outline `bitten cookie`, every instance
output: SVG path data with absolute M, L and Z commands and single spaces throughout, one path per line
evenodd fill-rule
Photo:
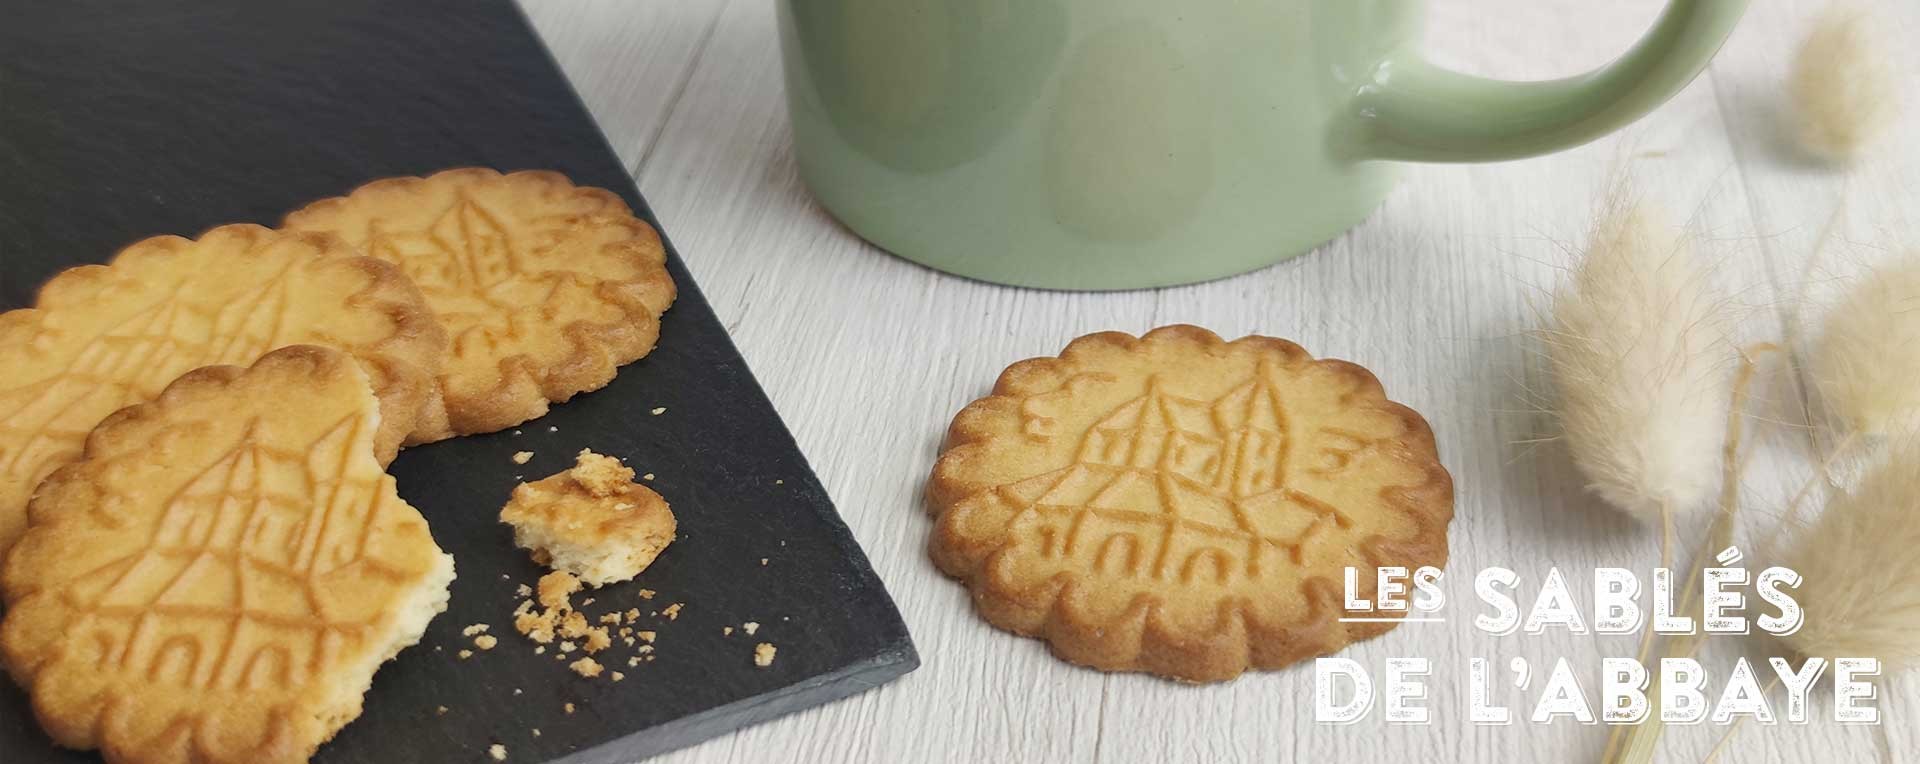
M 41 289 L 35 308 L 0 313 L 0 493 L 0 556 L 25 529 L 28 499 L 42 478 L 78 455 L 88 432 L 103 418 L 124 406 L 148 400 L 189 369 L 215 364 L 249 364 L 273 349 L 299 343 L 327 345 L 354 353 L 372 377 L 383 410 L 374 450 L 384 465 L 414 429 L 444 430 L 444 422 L 421 421 L 437 409 L 435 380 L 446 353 L 448 339 L 418 291 L 394 266 L 359 255 L 341 240 L 319 234 L 277 232 L 252 224 L 214 228 L 193 241 L 171 235 L 146 239 L 124 249 L 109 264 L 77 267 L 60 273 Z
M 666 501 L 655 491 L 633 482 L 634 471 L 614 458 L 583 450 L 578 454 L 574 468 L 538 481 L 517 486 L 501 513 L 501 521 L 513 526 L 516 545 L 531 550 L 534 561 L 574 576 L 595 587 L 631 579 L 645 569 L 673 539 L 677 523 Z
M 400 499 L 373 452 L 380 414 L 365 372 L 346 354 L 313 346 L 294 346 L 269 353 L 250 368 L 217 366 L 191 371 L 150 402 L 121 410 L 91 432 L 83 457 L 50 475 L 32 502 L 33 524 L 8 557 L 0 582 L 9 606 L 0 630 L 0 660 L 31 696 L 36 716 L 54 741 L 71 749 L 99 749 L 109 762 L 147 764 L 274 764 L 303 761 L 356 716 L 377 667 L 420 638 L 430 619 L 445 609 L 454 561 L 437 547 L 420 513 Z
M 1313 358 L 1291 342 L 1256 336 L 1228 342 L 1197 326 L 1170 326 L 1139 337 L 1110 332 L 1081 337 L 1056 357 L 1024 360 L 1003 372 L 991 396 L 974 402 L 956 416 L 928 488 L 937 523 L 930 547 L 939 568 L 968 585 L 981 616 L 1003 629 L 1044 639 L 1065 660 L 1103 670 L 1141 671 L 1187 681 L 1220 681 L 1252 668 L 1277 668 L 1383 632 L 1393 624 L 1341 622 L 1343 568 L 1358 566 L 1364 591 L 1371 594 L 1374 566 L 1444 566 L 1452 507 L 1452 479 L 1439 462 L 1430 428 L 1416 412 L 1386 399 L 1375 377 L 1357 364 Z
M 317 201 L 287 216 L 286 229 L 331 232 L 362 248 L 366 254 L 398 265 L 418 284 L 453 338 L 453 349 L 440 383 L 450 428 L 443 436 L 492 432 L 542 416 L 550 403 L 603 387 L 614 378 L 617 367 L 645 356 L 657 341 L 660 317 L 675 298 L 675 287 L 665 268 L 665 252 L 655 230 L 632 214 L 620 197 L 603 189 L 578 187 L 557 172 L 525 171 L 504 175 L 485 168 L 447 170 L 425 178 L 393 178 L 372 182 L 343 197 Z

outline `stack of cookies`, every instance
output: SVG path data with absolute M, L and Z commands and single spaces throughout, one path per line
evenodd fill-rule
M 61 746 L 100 750 L 109 761 L 301 762 L 354 718 L 378 665 L 419 640 L 432 617 L 445 609 L 454 563 L 434 542 L 420 513 L 399 498 L 384 469 L 401 446 L 499 430 L 543 415 L 550 404 L 608 385 L 619 367 L 649 353 L 675 292 L 658 235 L 610 191 L 579 187 L 556 173 L 457 169 L 426 177 L 382 180 L 291 213 L 279 230 L 250 225 L 221 226 L 192 241 L 167 235 L 133 244 L 109 262 L 61 272 L 42 289 L 35 307 L 0 314 L 0 531 L 0 590 L 8 607 L 0 631 L 0 661 L 31 696 L 39 721 Z

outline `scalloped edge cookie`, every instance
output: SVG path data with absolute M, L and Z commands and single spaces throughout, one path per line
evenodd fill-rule
M 340 392 L 357 383 L 353 401 L 335 401 L 333 406 L 376 421 L 380 413 L 364 368 L 342 351 L 311 345 L 292 345 L 267 353 L 248 367 L 225 365 L 200 367 L 178 378 L 153 400 L 121 409 L 92 430 L 82 457 L 49 475 L 31 504 L 35 523 L 0 570 L 0 591 L 9 606 L 0 625 L 0 656 L 9 675 L 30 692 L 37 721 L 60 746 L 80 750 L 97 749 L 107 761 L 134 764 L 185 764 L 189 762 L 301 763 L 362 712 L 363 697 L 380 667 L 420 640 L 429 622 L 447 608 L 455 560 L 436 544 L 422 515 L 397 495 L 393 480 L 370 454 L 370 440 L 346 439 L 337 477 L 371 477 L 384 496 L 368 505 L 367 512 L 397 512 L 379 536 L 366 532 L 353 537 L 365 558 L 315 575 L 331 584 L 352 586 L 353 579 L 331 579 L 358 565 L 376 569 L 404 561 L 408 568 L 383 570 L 383 575 L 411 577 L 391 584 L 390 596 L 363 627 L 375 633 L 345 661 L 330 651 L 347 650 L 341 641 L 312 648 L 333 661 L 328 672 L 315 672 L 266 713 L 265 731 L 256 739 L 235 740 L 220 722 L 221 710 L 142 700 L 174 696 L 178 688 L 139 683 L 74 687 L 60 681 L 49 665 L 87 647 L 86 616 L 74 618 L 75 594 L 86 572 L 72 569 L 95 561 L 62 550 L 92 545 L 96 534 L 123 526 L 110 487 L 125 480 L 125 461 L 163 464 L 150 469 L 189 470 L 204 468 L 189 456 L 180 464 L 166 461 L 174 449 L 191 442 L 205 421 L 177 417 L 176 408 L 203 408 L 267 389 Z M 313 496 L 318 515 L 330 521 L 346 512 L 324 496 Z M 153 671 L 173 658 L 170 640 L 148 655 Z M 252 682 L 263 663 L 249 662 L 237 682 Z M 247 696 L 246 686 L 233 685 L 205 692 Z M 362 590 L 348 587 L 333 594 L 345 600 Z M 181 568 L 173 586 L 184 580 L 196 562 Z M 63 671 L 106 671 L 100 667 L 68 666 Z M 147 614 L 127 639 L 138 642 Z M 143 569 L 129 566 L 114 585 Z M 277 627 L 256 625 L 256 637 Z
M 257 224 L 217 225 L 190 239 L 175 235 L 153 236 L 127 245 L 106 263 L 75 266 L 56 273 L 39 290 L 34 306 L 0 313 L 0 345 L 31 343 L 46 312 L 88 302 L 117 284 L 128 270 L 165 266 L 162 260 L 184 249 L 225 237 L 293 237 L 309 243 L 325 258 L 339 258 L 370 275 L 371 284 L 349 298 L 387 315 L 396 326 L 395 334 L 362 351 L 347 349 L 375 380 L 375 392 L 381 401 L 382 428 L 375 447 L 383 464 L 390 462 L 417 427 L 437 428 L 432 419 L 433 383 L 446 352 L 447 336 L 413 282 L 389 263 L 363 255 L 336 237 L 321 233 L 277 231 Z M 244 245 L 242 255 L 261 245 L 256 242 Z
M 1366 399 L 1368 408 L 1400 419 L 1406 430 L 1392 442 L 1425 477 L 1419 485 L 1382 488 L 1382 505 L 1398 509 L 1417 531 L 1406 539 L 1367 536 L 1357 551 L 1373 565 L 1444 566 L 1448 556 L 1447 531 L 1453 512 L 1453 479 L 1439 461 L 1431 428 L 1416 411 L 1387 399 L 1377 378 L 1363 367 L 1341 360 L 1315 359 L 1293 342 L 1253 335 L 1229 343 L 1204 328 L 1179 325 L 1158 328 L 1138 338 L 1121 332 L 1100 332 L 1075 339 L 1056 357 L 1033 358 L 1013 364 L 1000 375 L 990 395 L 966 406 L 953 420 L 927 488 L 929 506 L 937 518 L 928 553 L 942 572 L 967 584 L 979 615 L 998 628 L 1047 641 L 1054 654 L 1070 662 L 1107 671 L 1140 671 L 1182 681 L 1204 682 L 1231 679 L 1250 669 L 1276 669 L 1390 631 L 1397 623 L 1342 622 L 1341 570 L 1313 571 L 1300 586 L 1311 617 L 1277 628 L 1263 626 L 1229 599 L 1220 606 L 1213 627 L 1201 633 L 1175 626 L 1156 616 L 1161 606 L 1155 595 L 1141 595 L 1119 616 L 1102 621 L 1077 607 L 1076 586 L 1100 586 L 1100 581 L 1059 574 L 1035 588 L 1006 588 L 990 571 L 1013 543 L 1005 533 L 965 526 L 967 501 L 1003 501 L 998 494 L 1016 483 L 1048 474 L 1058 466 L 1016 470 L 991 453 L 996 440 L 1046 437 L 1047 417 L 1022 417 L 1034 397 L 1097 381 L 1100 373 L 1081 370 L 1082 358 L 1113 349 L 1131 354 L 1150 344 L 1176 343 L 1203 354 L 1250 347 L 1283 363 L 1316 366 L 1352 383 L 1346 396 Z M 1363 575 L 1362 588 L 1371 591 L 1371 577 Z
M 425 177 L 396 177 L 371 181 L 342 196 L 319 200 L 286 215 L 282 228 L 333 231 L 366 250 L 360 233 L 347 234 L 334 224 L 334 218 L 354 216 L 353 206 L 407 205 L 414 199 L 433 195 L 421 189 L 428 185 L 501 183 L 519 186 L 522 193 L 571 196 L 586 210 L 573 216 L 576 225 L 629 227 L 633 235 L 604 246 L 631 260 L 641 277 L 628 281 L 597 281 L 593 295 L 623 311 L 625 321 L 603 323 L 578 321 L 557 328 L 557 335 L 571 347 L 563 361 L 544 363 L 525 352 L 499 358 L 490 379 L 464 378 L 451 358 L 439 385 L 449 428 L 426 440 L 502 430 L 545 415 L 550 405 L 604 387 L 616 376 L 618 368 L 650 353 L 657 343 L 661 316 L 669 309 L 678 291 L 666 269 L 665 247 L 653 227 L 636 216 L 618 195 L 605 189 L 576 185 L 561 173 L 529 169 L 505 174 L 485 167 L 447 169 Z M 457 357 L 462 344 L 460 327 L 449 325 Z
M 122 291 L 142 289 L 142 276 L 170 268 L 170 260 L 185 251 L 206 247 L 229 249 L 234 257 L 258 256 L 286 241 L 312 248 L 314 260 L 335 262 L 366 274 L 368 283 L 342 304 L 386 317 L 393 327 L 390 335 L 364 346 L 347 348 L 372 378 L 381 409 L 381 425 L 375 441 L 376 456 L 384 466 L 393 460 L 402 444 L 419 432 L 443 430 L 445 426 L 434 381 L 447 352 L 448 337 L 411 280 L 390 264 L 362 255 L 338 238 L 326 234 L 278 231 L 253 224 L 227 224 L 209 229 L 192 239 L 173 235 L 154 236 L 129 244 L 106 263 L 77 266 L 58 272 L 39 289 L 34 306 L 0 313 L 0 347 L 28 348 L 47 337 L 46 317 L 65 311 L 83 310 L 99 301 L 126 298 Z M 0 519 L 0 559 L 24 526 L 25 506 L 35 487 L 28 485 L 17 506 L 0 506 L 9 519 Z M 308 344 L 326 344 L 317 325 L 299 341 Z

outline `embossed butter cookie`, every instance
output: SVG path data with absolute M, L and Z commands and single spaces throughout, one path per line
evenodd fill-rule
M 453 349 L 441 382 L 452 435 L 497 431 L 543 415 L 552 403 L 607 385 L 620 366 L 646 356 L 657 340 L 660 317 L 675 298 L 675 286 L 664 268 L 665 252 L 654 229 L 633 215 L 620 198 L 604 189 L 578 187 L 556 172 L 524 171 L 503 175 L 483 168 L 447 170 L 425 178 L 393 178 L 372 182 L 343 197 L 318 201 L 287 216 L 285 228 L 338 234 L 371 255 L 399 265 L 418 284 L 453 338 Z
M 25 529 L 27 503 L 40 479 L 79 454 L 87 433 L 106 416 L 127 405 L 149 400 L 182 373 L 211 364 L 249 364 L 275 348 L 301 343 L 333 346 L 354 353 L 372 376 L 382 404 L 382 424 L 374 442 L 382 463 L 391 460 L 404 438 L 417 428 L 442 431 L 445 422 L 421 421 L 437 409 L 434 381 L 446 353 L 447 338 L 418 291 L 391 265 L 359 255 L 342 241 L 319 234 L 277 232 L 255 225 L 230 225 L 209 230 L 195 241 L 173 236 L 152 237 L 127 247 L 107 265 L 82 266 L 62 272 L 41 289 L 35 308 L 0 313 L 0 484 L 0 556 Z
M 251 367 L 217 366 L 191 371 L 153 401 L 121 410 L 92 431 L 83 457 L 49 476 L 32 502 L 33 525 L 10 554 L 0 580 L 9 607 L 0 629 L 0 655 L 11 675 L 30 691 L 37 719 L 62 747 L 100 750 L 108 761 L 144 764 L 273 764 L 303 761 L 361 712 L 362 697 L 381 663 L 418 641 L 431 617 L 445 609 L 454 562 L 436 546 L 420 514 L 400 499 L 373 451 L 381 416 L 367 376 L 348 355 L 311 345 L 270 352 Z
M 1098 333 L 1075 340 L 1058 357 L 1024 360 L 1003 372 L 992 394 L 957 414 L 928 489 L 938 520 L 930 551 L 941 570 L 967 583 L 982 617 L 1003 629 L 1044 639 L 1065 660 L 1105 670 L 1142 671 L 1188 681 L 1224 681 L 1250 668 L 1277 668 L 1388 630 L 1393 624 L 1341 622 L 1344 567 L 1445 565 L 1452 481 L 1438 460 L 1430 428 L 1416 412 L 1386 399 L 1375 376 L 1353 363 L 1315 359 L 1289 341 L 1257 336 L 1228 342 L 1197 326 L 1170 326 L 1137 338 L 1121 333 Z M 1374 575 L 1358 576 L 1369 593 Z

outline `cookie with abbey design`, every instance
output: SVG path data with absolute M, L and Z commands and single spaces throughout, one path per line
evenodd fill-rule
M 604 189 L 579 187 L 555 172 L 525 171 L 503 175 L 483 168 L 447 170 L 424 178 L 393 178 L 368 183 L 346 196 L 319 201 L 287 216 L 285 228 L 336 233 L 372 256 L 397 264 L 419 285 L 454 340 L 441 385 L 452 435 L 497 431 L 545 414 L 549 404 L 607 385 L 620 366 L 645 356 L 657 341 L 660 317 L 674 299 L 675 287 L 665 268 L 665 252 L 654 229 L 634 216 L 620 197 Z
M 172 235 L 150 238 L 127 247 L 108 264 L 76 267 L 56 275 L 41 290 L 34 308 L 0 313 L 0 466 L 0 556 L 24 530 L 27 502 L 40 480 L 79 453 L 87 433 L 106 416 L 127 405 L 148 400 L 187 370 L 214 364 L 248 364 L 275 348 L 302 343 L 332 346 L 353 353 L 372 376 L 383 411 L 375 449 L 384 464 L 413 430 L 442 431 L 445 423 L 421 420 L 437 411 L 435 380 L 446 353 L 447 337 L 415 287 L 392 265 L 359 255 L 341 240 L 319 234 L 278 232 L 251 224 L 215 227 L 194 241 Z
M 83 457 L 50 475 L 32 501 L 33 524 L 8 557 L 0 581 L 8 606 L 0 631 L 0 660 L 30 695 L 37 718 L 55 742 L 71 749 L 99 749 L 109 762 L 137 764 L 274 764 L 303 761 L 361 712 L 362 697 L 380 665 L 420 639 L 429 621 L 446 607 L 454 561 L 437 547 L 422 516 L 399 497 L 374 452 L 381 414 L 367 375 L 349 355 L 316 346 L 295 346 L 270 352 L 251 367 L 213 366 L 189 372 L 151 401 L 108 416 L 89 436 Z
M 1136 337 L 1116 332 L 1075 339 L 1058 357 L 1024 360 L 1003 372 L 991 396 L 974 402 L 956 416 L 928 488 L 938 520 L 929 548 L 938 567 L 968 585 L 980 615 L 1000 628 L 1046 640 L 1067 661 L 1105 670 L 1146 672 L 1187 681 L 1224 681 L 1250 668 L 1275 669 L 1386 631 L 1393 624 L 1343 622 L 1343 569 L 1357 566 L 1363 594 L 1371 594 L 1376 566 L 1443 566 L 1452 511 L 1452 479 L 1439 462 L 1431 429 L 1417 412 L 1387 399 L 1374 375 L 1350 362 L 1315 359 L 1292 342 L 1255 336 L 1228 342 L 1197 326 L 1170 326 Z

